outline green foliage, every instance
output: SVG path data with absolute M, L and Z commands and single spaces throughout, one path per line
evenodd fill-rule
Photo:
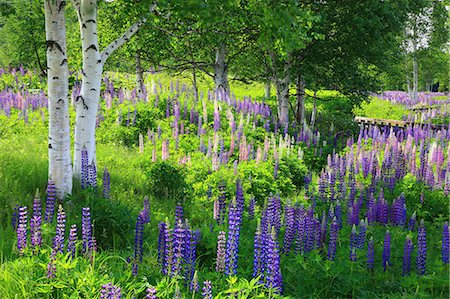
M 394 104 L 389 101 L 381 99 L 377 97 L 371 97 L 370 101 L 361 103 L 361 106 L 354 109 L 354 115 L 372 118 L 398 120 L 403 120 L 408 114 L 406 109 L 403 105 Z
M 148 179 L 148 183 L 153 196 L 158 199 L 174 199 L 178 202 L 182 202 L 189 198 L 190 188 L 187 184 L 184 177 L 184 170 L 177 165 L 168 161 L 162 161 L 160 162 L 152 163 L 147 171 Z

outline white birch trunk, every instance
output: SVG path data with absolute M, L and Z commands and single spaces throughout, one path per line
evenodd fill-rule
M 100 53 L 98 41 L 97 16 L 97 0 L 91 0 L 87 1 L 73 0 L 74 5 L 77 11 L 81 35 L 83 63 L 81 92 L 75 103 L 76 111 L 75 136 L 74 145 L 74 163 L 73 168 L 74 176 L 79 178 L 81 174 L 81 150 L 86 147 L 88 154 L 88 165 L 96 164 L 96 150 L 95 139 L 96 117 L 100 99 L 100 92 L 103 68 L 105 62 L 112 53 L 126 42 L 137 32 L 139 28 L 145 21 L 144 19 L 134 24 L 120 37 L 107 46 L 102 53 Z
M 143 98 L 144 96 L 144 83 L 143 70 L 141 66 L 141 61 L 140 52 L 138 49 L 136 52 L 135 62 L 136 60 L 136 77 L 137 89 L 137 93 L 139 98 Z
M 76 112 L 74 149 L 74 176 L 80 177 L 81 173 L 81 150 L 85 147 L 88 153 L 88 165 L 96 163 L 95 131 L 96 121 L 96 116 L 99 104 L 101 83 L 103 68 L 103 63 L 99 49 L 97 23 L 97 0 L 90 1 L 81 1 L 77 8 L 78 19 L 80 26 L 82 50 L 82 78 L 81 91 L 75 102 Z
M 283 126 L 289 122 L 289 103 L 290 105 L 289 90 L 290 78 L 289 74 L 291 65 L 291 61 L 290 56 L 284 64 L 284 68 L 282 74 L 276 76 L 275 81 L 276 89 L 277 93 L 278 107 L 278 115 L 281 125 Z
M 271 82 L 272 81 L 268 80 L 265 85 L 265 98 L 270 98 L 271 94 L 270 96 L 271 92 Z
M 418 62 L 416 53 L 414 53 L 413 56 L 413 91 L 412 89 L 413 95 L 413 100 L 416 101 L 417 101 L 418 97 Z
M 47 53 L 47 66 L 49 110 L 49 128 L 48 147 L 49 169 L 49 179 L 55 183 L 57 197 L 61 199 L 67 194 L 72 193 L 72 171 L 70 147 L 70 122 L 69 109 L 68 86 L 68 68 L 66 48 L 66 34 L 64 8 L 65 8 L 65 1 L 59 0 L 45 0 L 44 4 Z
M 214 69 L 214 78 L 215 86 L 216 90 L 221 89 L 228 93 L 229 86 L 228 83 L 228 65 L 226 61 L 226 46 L 223 44 L 217 48 Z

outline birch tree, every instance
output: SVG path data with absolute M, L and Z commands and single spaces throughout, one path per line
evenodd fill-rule
M 68 91 L 68 65 L 66 49 L 66 38 L 65 17 L 64 13 L 65 5 L 65 0 L 45 0 L 44 4 L 45 18 L 45 24 L 47 51 L 47 66 L 49 110 L 49 128 L 48 147 L 49 169 L 49 179 L 55 183 L 58 198 L 62 198 L 67 194 L 71 193 L 72 189 L 72 171 L 70 147 L 70 125 Z
M 79 177 L 81 173 L 81 152 L 84 147 L 87 151 L 88 155 L 88 165 L 96 165 L 96 146 L 95 142 L 96 116 L 99 105 L 103 68 L 107 60 L 113 52 L 129 40 L 139 29 L 146 19 L 142 19 L 132 25 L 118 38 L 112 42 L 102 51 L 100 51 L 98 38 L 97 15 L 98 4 L 96 0 L 72 0 L 74 6 L 77 12 L 80 29 L 82 49 L 82 80 L 81 91 L 75 102 L 76 115 L 75 128 L 74 153 L 74 176 Z

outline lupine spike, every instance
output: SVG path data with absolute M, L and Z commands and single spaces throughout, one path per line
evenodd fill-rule
M 417 271 L 419 275 L 424 275 L 426 271 L 427 246 L 426 237 L 426 227 L 425 229 L 423 218 L 420 223 L 420 225 L 418 229 L 418 241 L 417 262 Z

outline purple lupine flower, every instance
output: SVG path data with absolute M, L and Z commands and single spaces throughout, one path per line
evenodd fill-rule
M 220 224 L 224 223 L 225 219 L 226 207 L 226 187 L 224 184 L 220 184 L 219 187 L 219 199 L 218 197 L 219 205 L 219 224 Z
M 145 197 L 144 200 L 144 207 L 141 213 L 143 217 L 144 224 L 149 223 L 150 221 L 150 203 L 148 197 Z
M 52 279 L 56 277 L 56 257 L 54 253 L 55 252 L 52 252 L 49 263 L 47 265 L 47 276 L 45 276 L 49 279 Z
M 226 266 L 225 273 L 228 277 L 230 275 L 234 275 L 237 273 L 238 257 L 238 252 L 239 240 L 240 232 L 241 216 L 238 210 L 238 205 L 235 199 L 230 205 L 229 214 L 229 220 L 228 218 L 229 226 L 227 242 L 226 251 L 226 256 L 225 260 Z
M 181 205 L 177 205 L 175 209 L 175 223 L 178 223 L 179 219 L 182 223 L 184 220 L 184 214 L 183 207 Z
M 207 280 L 208 281 L 204 281 L 204 284 L 202 290 L 202 295 L 203 299 L 212 299 L 212 286 L 211 281 Z
M 198 279 L 198 275 L 197 271 L 195 271 L 193 277 L 192 281 L 190 282 L 189 287 L 190 291 L 194 292 L 198 292 L 200 287 Z
M 41 246 L 42 244 L 42 240 L 41 227 L 42 223 L 41 210 L 41 204 L 38 193 L 36 193 L 36 196 L 34 200 L 33 209 L 33 215 L 31 219 L 30 220 L 30 231 L 31 247 L 34 249 Z
M 87 184 L 91 187 L 96 188 L 97 186 L 97 172 L 96 165 L 94 162 L 88 166 L 89 183 Z
M 162 255 L 162 273 L 166 275 L 170 273 L 170 268 L 172 263 L 173 257 L 173 239 L 172 230 L 169 228 L 168 219 L 166 219 L 166 223 L 164 227 L 163 235 L 164 241 L 164 245 Z
M 450 243 L 449 233 L 449 229 L 448 224 L 446 221 L 443 226 L 442 237 L 442 251 L 441 249 L 442 255 L 442 262 L 445 264 L 449 264 Z
M 81 151 L 81 188 L 84 189 L 88 188 L 89 186 L 89 171 L 88 152 L 86 148 L 87 147 L 83 147 Z
M 404 245 L 404 249 L 403 266 L 402 268 L 403 274 L 404 277 L 410 273 L 410 268 L 411 256 L 413 249 L 413 243 L 410 237 L 408 236 L 407 235 L 406 240 Z
M 411 217 L 409 221 L 408 228 L 410 231 L 414 231 L 415 230 L 416 218 L 416 212 L 414 212 Z
M 216 269 L 217 272 L 224 272 L 225 270 L 225 262 L 226 242 L 226 235 L 224 231 L 219 231 L 217 247 Z
M 358 243 L 358 235 L 356 230 L 356 226 L 353 224 L 351 232 L 350 241 L 350 261 L 354 262 L 355 260 L 356 262 L 356 250 Z
M 20 206 L 19 209 L 19 216 L 17 232 L 17 246 L 19 253 L 19 254 L 23 254 L 27 246 L 27 224 L 28 220 L 27 219 L 27 207 L 25 206 Z
M 110 175 L 106 167 L 104 168 L 103 177 L 103 197 L 105 198 L 109 198 L 110 196 Z
M 358 238 L 357 247 L 357 248 L 361 249 L 364 248 L 366 234 L 367 226 L 368 226 L 367 217 L 365 221 L 363 220 L 360 221 L 359 229 L 360 229 Z
M 48 181 L 47 190 L 46 208 L 46 212 L 44 217 L 44 221 L 47 223 L 52 223 L 54 214 L 55 203 L 56 197 L 56 188 L 53 181 Z
M 330 235 L 328 249 L 328 257 L 327 255 L 328 260 L 329 260 L 333 261 L 335 257 L 336 251 L 337 238 L 338 236 L 339 226 L 336 217 L 334 217 L 331 224 L 330 229 Z
M 236 181 L 236 201 L 238 209 L 239 216 L 241 217 L 243 213 L 244 209 L 244 197 L 242 185 L 241 181 L 238 178 Z
M 373 270 L 374 268 L 374 241 L 372 236 L 369 240 L 368 244 L 367 259 L 367 268 Z
M 255 205 L 256 201 L 254 197 L 252 197 L 249 203 L 248 212 L 249 217 L 250 219 L 254 219 L 255 213 L 254 215 L 255 211 Z
M 287 254 L 290 252 L 294 240 L 295 234 L 295 209 L 290 202 L 288 202 L 285 208 L 285 223 L 286 227 L 284 239 L 283 252 Z
M 266 278 L 266 287 L 275 289 L 278 294 L 282 294 L 282 278 L 280 266 L 280 258 L 278 248 L 278 243 L 276 239 L 276 234 L 275 227 L 272 228 L 269 239 L 267 251 L 267 266 L 265 278 Z
M 156 297 L 157 291 L 155 287 L 149 287 L 151 288 L 147 288 L 146 293 L 147 293 L 145 298 L 148 299 L 157 299 L 157 295 Z
M 142 253 L 143 245 L 143 239 L 144 225 L 145 221 L 144 218 L 143 213 L 140 213 L 137 218 L 136 222 L 135 233 L 134 252 L 134 256 L 132 272 L 135 277 L 138 273 L 137 274 L 138 268 L 138 263 L 142 263 L 143 251 Z
M 102 284 L 102 288 L 100 292 L 100 298 L 103 299 L 120 299 L 121 297 L 121 288 L 117 286 L 113 285 L 110 281 L 110 283 L 103 285 Z
M 261 275 L 265 266 L 265 259 L 263 255 L 263 249 L 264 251 L 263 244 L 263 237 L 261 227 L 261 223 L 259 219 L 258 220 L 257 228 L 256 230 L 254 238 L 254 254 L 253 273 L 253 277 L 258 277 L 256 276 Z
M 94 248 L 93 244 L 92 231 L 91 216 L 89 207 L 84 207 L 82 210 L 82 240 L 83 238 L 82 252 L 89 255 Z
M 418 229 L 418 240 L 417 261 L 417 270 L 419 275 L 424 275 L 426 271 L 427 246 L 426 239 L 426 227 L 425 229 L 423 218 L 420 223 L 420 225 Z
M 61 205 L 59 205 L 57 216 L 56 236 L 53 239 L 53 249 L 55 253 L 55 254 L 64 252 L 65 234 L 66 216 L 64 211 Z
M 183 260 L 183 251 L 185 247 L 187 245 L 185 241 L 185 233 L 186 233 L 182 223 L 181 219 L 178 219 L 178 221 L 175 225 L 173 233 L 173 256 L 171 266 L 171 271 L 170 273 L 171 277 L 177 276 L 180 272 L 182 268 Z
M 77 233 L 77 228 L 76 224 L 73 224 L 70 229 L 68 242 L 67 247 L 67 252 L 71 254 L 70 255 L 72 259 L 75 257 L 76 251 Z
M 384 245 L 383 249 L 382 260 L 385 273 L 387 269 L 390 265 L 390 260 L 391 244 L 391 240 L 389 231 L 386 231 L 386 232 L 384 240 Z

